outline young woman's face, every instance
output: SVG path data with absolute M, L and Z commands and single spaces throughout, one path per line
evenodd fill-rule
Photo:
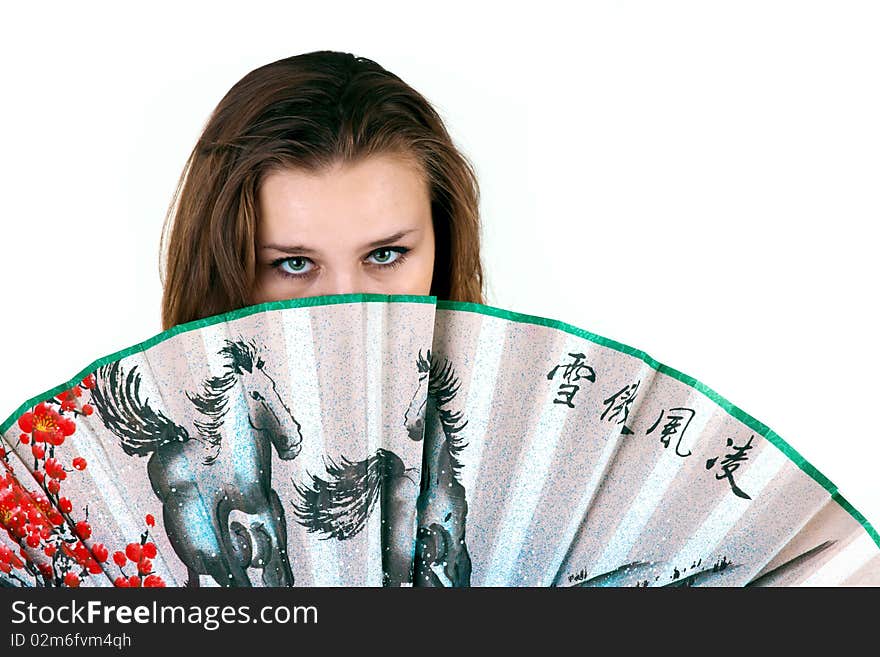
M 383 155 L 369 158 L 358 164 L 337 166 L 327 173 L 316 175 L 296 170 L 274 172 L 265 178 L 259 190 L 259 216 L 256 239 L 256 277 L 252 303 L 335 294 L 365 293 L 429 295 L 431 287 L 435 252 L 429 189 L 413 165 L 400 158 Z

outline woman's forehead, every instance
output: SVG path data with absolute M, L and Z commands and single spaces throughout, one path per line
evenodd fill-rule
M 397 158 L 376 156 L 355 164 L 339 165 L 320 173 L 289 169 L 271 173 L 264 180 L 259 190 L 260 218 L 257 233 L 262 245 L 297 246 L 299 251 L 333 249 L 347 245 L 358 249 L 370 242 L 383 240 L 403 231 L 423 229 L 431 220 L 430 193 L 418 169 Z

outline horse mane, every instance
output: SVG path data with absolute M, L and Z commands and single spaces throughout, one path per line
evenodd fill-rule
M 210 377 L 203 381 L 202 386 L 204 392 L 200 394 L 185 393 L 195 407 L 207 420 L 193 420 L 199 434 L 210 446 L 218 448 L 215 454 L 204 459 L 205 466 L 213 463 L 219 455 L 219 450 L 222 439 L 220 429 L 223 424 L 228 402 L 228 391 L 236 384 L 236 376 L 244 372 L 252 373 L 254 366 L 262 368 L 263 362 L 257 355 L 258 349 L 253 341 L 247 342 L 241 339 L 234 342 L 227 339 L 223 348 L 217 353 L 225 357 L 224 367 L 227 371 L 223 375 Z
M 438 360 L 432 358 L 431 350 L 427 350 L 427 357 L 423 357 L 420 350 L 417 361 L 419 372 L 429 372 L 428 396 L 434 400 L 437 411 L 445 437 L 445 446 L 449 454 L 454 477 L 458 478 L 460 470 L 463 466 L 459 458 L 462 450 L 468 444 L 459 433 L 467 424 L 467 420 L 460 424 L 462 412 L 454 412 L 444 406 L 455 397 L 460 385 L 459 380 L 449 359 L 444 357 L 442 366 Z
M 320 532 L 326 534 L 325 538 L 348 539 L 360 532 L 367 520 L 385 482 L 394 477 L 403 476 L 404 463 L 394 452 L 380 448 L 374 454 L 362 461 L 350 461 L 342 455 L 340 465 L 327 456 L 325 466 L 329 477 L 325 480 L 315 475 L 305 475 L 311 478 L 311 483 L 301 485 L 291 479 L 299 499 L 292 502 L 297 522 L 306 528 L 308 532 Z
M 127 374 L 123 372 L 119 360 L 98 368 L 95 372 L 95 386 L 90 390 L 92 406 L 106 428 L 119 438 L 121 446 L 128 456 L 146 456 L 169 442 L 185 442 L 191 438 L 185 428 L 176 424 L 158 408 L 153 408 L 148 399 L 141 401 L 141 375 L 136 364 Z
M 201 383 L 205 394 L 186 394 L 197 410 L 209 419 L 205 420 L 194 419 L 194 424 L 199 434 L 210 446 L 219 448 L 222 438 L 220 429 L 223 424 L 228 402 L 228 391 L 235 385 L 235 375 L 230 371 L 223 375 L 209 378 Z M 217 455 L 206 457 L 205 464 L 207 465 L 216 460 Z
M 262 370 L 263 362 L 258 356 L 258 348 L 253 340 L 246 342 L 241 338 L 234 342 L 226 339 L 226 345 L 217 353 L 224 355 L 227 360 L 226 367 L 235 373 L 240 375 L 244 371 L 251 373 L 254 367 Z

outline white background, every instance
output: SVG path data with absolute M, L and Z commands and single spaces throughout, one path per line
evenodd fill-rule
M 247 72 L 270 61 L 317 49 L 344 50 L 376 60 L 425 95 L 439 111 L 460 148 L 474 162 L 481 185 L 485 267 L 489 277 L 489 305 L 564 321 L 629 345 L 699 380 L 777 432 L 832 481 L 873 524 L 880 526 L 878 301 L 877 224 L 880 207 L 880 8 L 873 2 L 633 2 L 512 4 L 463 2 L 424 3 L 380 1 L 333 3 L 324 11 L 306 2 L 50 3 L 4 9 L 0 19 L 2 235 L 3 239 L 0 419 L 100 358 L 160 333 L 159 239 L 162 220 L 186 158 L 216 102 Z

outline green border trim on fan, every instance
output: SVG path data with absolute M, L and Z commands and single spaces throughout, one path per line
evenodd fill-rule
M 58 385 L 43 393 L 33 397 L 19 406 L 0 426 L 0 434 L 4 434 L 21 415 L 39 402 L 71 388 L 92 372 L 103 365 L 120 360 L 130 355 L 144 351 L 178 334 L 233 320 L 266 311 L 294 308 L 366 302 L 417 303 L 436 305 L 437 297 L 428 295 L 417 295 L 362 293 L 354 294 L 338 294 L 299 298 L 261 303 L 177 325 L 146 340 L 96 360 L 65 383 Z
M 841 495 L 836 485 L 804 458 L 800 453 L 773 430 L 698 380 L 658 361 L 645 352 L 635 348 L 590 332 L 559 320 L 526 314 L 486 305 L 446 300 L 437 300 L 437 310 L 469 311 L 512 321 L 539 325 L 557 329 L 640 359 L 656 370 L 680 381 L 703 393 L 731 415 L 768 440 L 778 448 L 803 471 L 829 492 L 832 498 L 862 526 L 880 549 L 880 536 L 868 520 Z

